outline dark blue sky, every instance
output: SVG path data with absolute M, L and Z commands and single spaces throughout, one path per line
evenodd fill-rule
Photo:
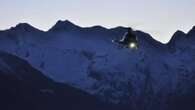
M 78 25 L 83 26 L 102 25 L 109 28 L 121 25 L 122 26 L 130 26 L 138 30 L 142 30 L 147 32 L 151 34 L 154 38 L 163 42 L 167 42 L 175 31 L 179 29 L 187 32 L 195 23 L 195 0 L 0 0 L 0 29 L 3 30 L 15 25 L 20 22 L 27 22 L 40 29 L 45 30 L 49 29 L 59 19 L 63 20 L 67 19 Z

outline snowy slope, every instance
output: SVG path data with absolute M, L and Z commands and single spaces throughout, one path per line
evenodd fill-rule
M 11 29 L 0 32 L 0 49 L 9 52 L 27 60 L 31 65 L 42 72 L 49 77 L 58 82 L 62 82 L 81 89 L 89 93 L 99 96 L 101 99 L 115 103 L 131 104 L 134 107 L 140 106 L 140 102 L 143 106 L 147 105 L 147 109 L 158 107 L 159 102 L 163 107 L 167 107 L 166 104 L 170 94 L 190 94 L 195 86 L 195 63 L 193 62 L 195 59 L 195 32 L 194 28 L 188 33 L 176 32 L 168 44 L 162 44 L 154 39 L 148 34 L 140 31 L 136 31 L 139 41 L 140 48 L 137 51 L 128 49 L 122 49 L 111 42 L 114 39 L 120 39 L 126 30 L 122 27 L 119 27 L 111 29 L 107 29 L 100 26 L 96 26 L 88 28 L 82 28 L 68 21 L 58 21 L 49 31 L 45 32 L 38 30 L 27 24 L 21 24 Z
M 64 84 L 57 83 L 53 81 L 45 76 L 39 71 L 35 69 L 24 60 L 10 54 L 0 51 L 0 105 L 0 109 L 3 110 L 57 110 L 78 110 L 82 109 L 83 110 L 113 110 L 113 108 L 115 108 L 114 110 L 119 110 L 117 107 L 108 103 L 104 103 L 100 101 L 95 97 L 84 92 L 78 89 L 76 89 L 68 85 Z

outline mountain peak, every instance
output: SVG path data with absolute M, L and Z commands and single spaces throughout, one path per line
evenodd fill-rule
M 108 29 L 104 27 L 99 25 L 97 25 L 92 27 L 91 28 L 99 30 L 103 30 Z
M 18 24 L 14 27 L 11 28 L 11 30 L 19 31 L 28 32 L 35 31 L 39 30 L 27 23 L 20 23 Z
M 193 25 L 192 30 L 195 30 L 195 26 L 194 27 Z
M 30 24 L 26 23 L 20 23 L 15 26 L 17 27 L 32 27 Z
M 177 43 L 178 43 L 182 41 L 186 38 L 186 34 L 182 31 L 181 30 L 177 30 L 173 35 L 169 42 L 167 43 L 169 47 L 170 46 L 172 47 Z
M 189 36 L 195 36 L 195 26 L 192 27 L 192 28 L 188 33 Z
M 67 20 L 64 21 L 60 20 L 58 21 L 57 21 L 56 25 L 74 25 L 71 21 Z
M 58 21 L 57 22 L 49 31 L 56 31 L 69 30 L 74 30 L 80 26 L 78 26 L 68 20 L 63 21 L 61 20 L 60 20 Z
M 179 30 L 177 30 L 173 35 L 173 37 L 175 37 L 179 36 L 180 37 L 185 35 L 185 33 L 183 31 Z

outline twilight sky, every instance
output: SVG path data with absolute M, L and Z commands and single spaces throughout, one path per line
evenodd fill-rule
M 27 22 L 36 27 L 43 30 L 48 30 L 52 26 L 59 20 L 65 20 L 67 19 L 78 25 L 83 26 L 81 27 L 96 25 L 101 25 L 109 28 L 117 26 L 130 26 L 137 30 L 142 30 L 152 35 L 155 39 L 160 41 L 164 43 L 168 42 L 173 33 L 178 29 L 187 32 L 195 25 L 195 0 L 0 0 L 0 30 L 8 29 L 12 26 L 14 26 L 20 22 Z

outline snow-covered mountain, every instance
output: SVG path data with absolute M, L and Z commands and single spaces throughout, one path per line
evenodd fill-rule
M 57 83 L 53 81 L 45 76 L 39 71 L 38 71 L 29 65 L 28 62 L 17 57 L 4 52 L 0 52 L 0 105 L 0 109 L 3 110 L 80 110 L 78 109 L 87 110 L 113 110 L 113 108 L 115 108 L 114 110 L 119 110 L 115 105 L 107 104 L 109 103 L 104 103 L 99 100 L 95 97 L 88 94 L 87 93 L 69 86 L 69 85 Z
M 138 50 L 133 50 L 126 48 L 120 48 L 115 44 L 111 43 L 113 39 L 120 39 L 126 31 L 126 28 L 120 27 L 109 29 L 99 26 L 84 28 L 78 26 L 68 21 L 58 21 L 49 31 L 45 32 L 39 30 L 26 23 L 18 24 L 16 27 L 0 32 L 0 49 L 18 56 L 26 60 L 35 68 L 41 71 L 47 76 L 55 81 L 67 84 L 85 91 L 89 93 L 100 97 L 102 100 L 117 103 L 129 105 L 134 108 L 149 110 L 154 109 L 163 110 L 170 108 L 170 104 L 175 103 L 176 97 L 177 99 L 183 101 L 185 97 L 187 102 L 189 97 L 195 101 L 195 98 L 193 99 L 195 87 L 195 44 L 194 46 L 195 38 L 195 27 L 186 34 L 178 30 L 173 36 L 169 43 L 163 44 L 155 40 L 148 34 L 141 31 L 135 31 L 136 35 L 138 36 L 139 48 Z M 174 107 L 183 108 L 179 107 L 177 102 Z

